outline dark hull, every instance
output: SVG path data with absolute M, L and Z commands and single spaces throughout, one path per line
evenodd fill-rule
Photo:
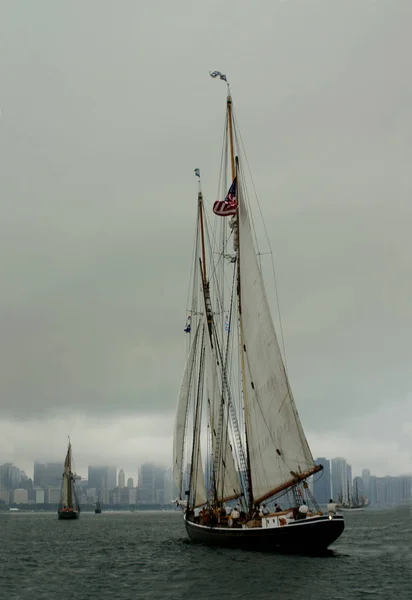
M 289 552 L 303 554 L 318 554 L 324 552 L 333 542 L 337 540 L 344 530 L 344 518 L 338 514 L 331 519 L 327 516 L 321 516 L 316 518 L 297 521 L 281 527 L 267 528 L 237 529 L 202 526 L 185 520 L 186 531 L 192 542 L 215 546 L 237 548 L 269 552 Z
M 102 510 L 100 509 L 95 509 L 95 514 L 101 514 Z
M 58 519 L 61 520 L 71 520 L 78 519 L 80 515 L 81 514 L 77 511 L 68 512 L 64 511 L 58 511 Z

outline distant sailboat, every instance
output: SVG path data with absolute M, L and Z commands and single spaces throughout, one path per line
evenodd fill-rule
M 355 496 L 350 494 L 349 485 L 348 481 L 348 502 L 342 502 L 342 497 L 341 500 L 340 507 L 338 504 L 338 510 L 344 512 L 363 512 L 366 507 L 369 506 L 370 502 L 368 499 L 363 496 L 359 496 L 358 489 L 358 485 L 356 481 L 355 486 Z
M 173 472 L 180 496 L 177 502 L 184 510 L 184 520 L 188 536 L 193 541 L 212 545 L 274 551 L 311 552 L 324 550 L 340 536 L 344 529 L 343 516 L 323 514 L 311 493 L 306 480 L 323 468 L 315 463 L 299 418 L 276 335 L 253 236 L 254 231 L 241 162 L 236 158 L 240 138 L 233 115 L 231 94 L 228 89 L 227 114 L 221 180 L 226 199 L 214 202 L 213 212 L 220 217 L 232 217 L 229 221 L 218 219 L 213 232 L 209 232 L 200 181 L 200 170 L 194 169 L 199 181 L 198 206 L 192 274 L 192 297 L 184 330 L 189 339 L 187 360 L 181 383 L 175 423 Z M 226 76 L 214 71 L 210 76 L 226 80 Z M 206 452 L 206 479 L 202 456 Z M 285 511 L 275 504 L 275 500 L 284 505 Z M 221 233 L 220 240 L 216 234 L 219 225 Z M 229 502 L 237 502 L 236 507 L 228 506 Z
M 78 502 L 75 490 L 75 475 L 72 470 L 72 455 L 71 444 L 69 440 L 68 448 L 64 464 L 64 471 L 62 477 L 62 492 L 58 510 L 58 519 L 78 519 L 80 515 L 80 506 Z
M 97 499 L 95 510 L 95 514 L 100 514 L 102 513 L 100 497 L 100 489 L 99 491 L 99 495 Z

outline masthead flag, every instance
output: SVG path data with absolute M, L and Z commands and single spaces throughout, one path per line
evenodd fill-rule
M 215 72 L 210 72 L 210 76 L 213 78 L 220 77 L 220 79 L 226 82 L 227 82 L 227 78 L 225 74 L 222 74 L 222 73 L 218 71 L 213 71 Z

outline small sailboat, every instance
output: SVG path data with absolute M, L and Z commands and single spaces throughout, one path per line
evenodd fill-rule
M 235 123 L 231 93 L 228 84 L 227 111 L 221 178 L 221 190 L 224 200 L 214 202 L 215 226 L 210 233 L 200 180 L 200 169 L 195 169 L 199 184 L 195 240 L 191 285 L 192 293 L 184 328 L 188 341 L 188 352 L 177 405 L 173 450 L 173 473 L 179 493 L 177 504 L 183 508 L 186 531 L 191 541 L 212 545 L 272 551 L 311 552 L 323 551 L 341 535 L 344 529 L 343 516 L 323 514 L 308 486 L 307 479 L 323 468 L 315 463 L 299 418 L 278 342 L 256 250 L 242 162 L 238 156 L 240 138 Z M 226 76 L 218 71 L 210 74 L 228 83 Z
M 362 495 L 360 497 L 359 495 L 357 482 L 355 482 L 355 495 L 350 494 L 349 487 L 349 481 L 348 484 L 348 502 L 342 502 L 342 498 L 339 506 L 338 504 L 338 510 L 342 512 L 363 512 L 365 508 L 369 507 L 370 501 Z
M 96 514 L 101 514 L 102 512 L 100 497 L 100 489 L 99 491 L 99 495 L 96 502 L 95 513 Z
M 64 464 L 64 469 L 62 477 L 62 491 L 58 511 L 58 519 L 78 519 L 80 515 L 80 506 L 77 499 L 75 488 L 75 481 L 76 477 L 72 469 L 72 453 L 70 439 L 69 442 Z

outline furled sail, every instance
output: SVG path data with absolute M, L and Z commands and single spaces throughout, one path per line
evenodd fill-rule
M 175 422 L 173 445 L 173 473 L 176 485 L 181 495 L 182 489 L 184 465 L 183 466 L 184 456 L 185 433 L 187 418 L 189 402 L 193 385 L 193 380 L 195 372 L 196 358 L 196 352 L 200 337 L 199 333 L 203 327 L 203 319 L 200 319 L 191 343 L 186 364 L 182 378 L 178 400 Z
M 239 193 L 240 292 L 241 320 L 244 334 L 245 382 L 246 395 L 245 402 L 245 411 L 254 501 L 260 501 L 294 480 L 297 474 L 309 473 L 315 466 L 297 411 L 287 378 L 263 282 L 262 274 L 257 260 L 247 208 L 241 193 Z

